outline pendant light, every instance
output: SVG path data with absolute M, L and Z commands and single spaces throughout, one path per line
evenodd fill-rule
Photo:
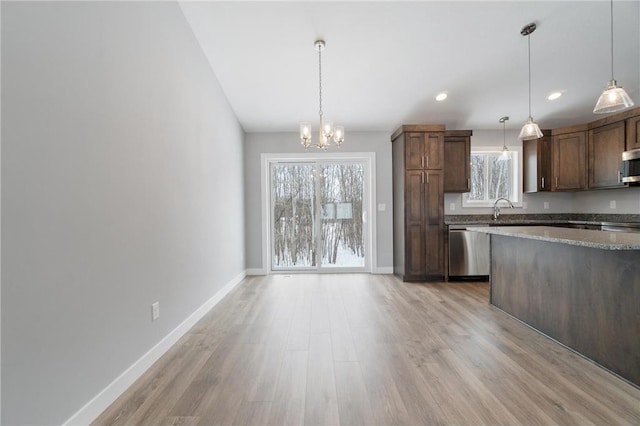
M 322 40 L 316 40 L 313 45 L 318 52 L 319 76 L 319 125 L 318 140 L 316 143 L 312 142 L 312 128 L 310 123 L 306 122 L 300 123 L 300 133 L 301 143 L 306 150 L 310 146 L 325 150 L 330 146 L 332 137 L 334 143 L 339 147 L 344 141 L 344 127 L 340 126 L 333 126 L 333 122 L 323 119 L 322 100 L 322 52 L 325 48 L 325 42 Z
M 503 144 L 502 153 L 500 157 L 499 156 L 499 161 L 505 161 L 509 159 L 510 158 L 508 146 L 507 148 L 506 143 L 506 121 L 510 119 L 509 118 L 508 116 L 504 116 L 499 119 L 499 122 L 503 124 Z
M 523 27 L 520 33 L 523 36 L 527 36 L 528 44 L 528 63 L 529 77 L 528 81 L 529 85 L 529 101 L 528 99 L 529 114 L 528 118 L 519 135 L 519 139 L 524 140 L 538 139 L 543 136 L 538 124 L 533 121 L 531 110 L 531 70 L 530 39 L 530 35 L 536 30 L 536 23 L 530 23 Z
M 611 44 L 610 48 L 611 66 L 611 79 L 603 92 L 600 96 L 594 108 L 593 112 L 597 114 L 604 113 L 609 113 L 618 111 L 634 106 L 633 102 L 627 93 L 622 87 L 618 86 L 614 77 L 613 42 L 613 0 L 610 0 L 610 40 Z

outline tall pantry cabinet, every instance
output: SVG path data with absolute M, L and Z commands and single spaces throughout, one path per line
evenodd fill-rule
M 443 175 L 445 125 L 405 125 L 392 134 L 393 193 L 394 251 L 394 273 L 405 281 L 417 281 L 440 280 L 444 279 L 444 198 Z

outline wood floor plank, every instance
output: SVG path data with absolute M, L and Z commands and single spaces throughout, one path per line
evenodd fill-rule
M 205 316 L 92 424 L 99 425 L 367 425 L 440 425 L 619 424 L 640 425 L 640 390 L 489 305 L 487 283 L 404 283 L 390 275 L 347 274 L 325 275 L 291 274 L 247 278 Z
M 329 333 L 315 333 L 310 335 L 309 354 L 307 373 L 307 381 L 304 424 L 310 426 L 327 426 L 340 424 L 337 400 L 333 358 L 331 344 L 331 337 Z
M 304 424 L 306 393 L 308 351 L 286 351 L 283 358 L 276 386 L 275 394 L 271 406 L 268 424 L 277 426 L 280 425 L 300 425 Z
M 344 426 L 361 425 L 373 425 L 377 424 L 372 415 L 372 408 L 369 396 L 363 379 L 359 362 L 354 362 L 334 361 L 334 367 L 340 424 Z

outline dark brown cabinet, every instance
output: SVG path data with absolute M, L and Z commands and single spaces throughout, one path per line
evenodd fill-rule
M 640 148 L 640 115 L 626 119 L 626 150 L 631 150 Z
M 620 121 L 610 124 L 591 129 L 588 134 L 588 188 L 593 189 L 617 187 L 622 187 L 626 186 L 621 180 L 621 159 L 622 153 L 625 149 L 625 121 Z
M 528 193 L 547 191 L 551 191 L 551 130 L 543 130 L 544 137 L 537 139 L 523 141 L 523 192 Z
M 586 148 L 586 130 L 578 130 L 566 133 L 558 132 L 552 131 L 552 153 L 551 157 L 552 167 L 552 190 L 557 191 L 567 191 L 587 189 Z
M 443 133 L 438 133 L 412 132 L 406 134 L 405 141 L 406 146 L 405 161 L 407 170 L 426 169 L 438 170 L 442 169 L 443 159 Z
M 455 193 L 462 193 L 470 191 L 470 140 L 472 135 L 472 131 L 445 131 L 444 136 L 444 192 Z
M 406 281 L 442 280 L 444 276 L 444 206 L 443 179 L 444 125 L 408 125 L 402 127 L 392 135 L 392 141 L 394 232 L 394 273 Z

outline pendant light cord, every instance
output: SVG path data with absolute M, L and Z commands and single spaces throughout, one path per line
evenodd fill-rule
M 527 35 L 528 45 L 528 64 L 529 80 L 528 84 L 529 96 L 529 101 L 528 105 L 529 109 L 529 118 L 531 118 L 531 64 L 530 43 L 530 34 Z
M 614 44 L 613 37 L 614 39 L 613 20 L 613 0 L 611 0 L 610 3 L 610 24 L 611 38 L 610 36 L 611 44 L 610 54 L 611 58 L 611 81 L 615 80 L 614 75 Z
M 319 60 L 319 114 L 322 120 L 323 111 L 322 110 L 322 74 L 321 57 L 322 47 L 318 48 Z

